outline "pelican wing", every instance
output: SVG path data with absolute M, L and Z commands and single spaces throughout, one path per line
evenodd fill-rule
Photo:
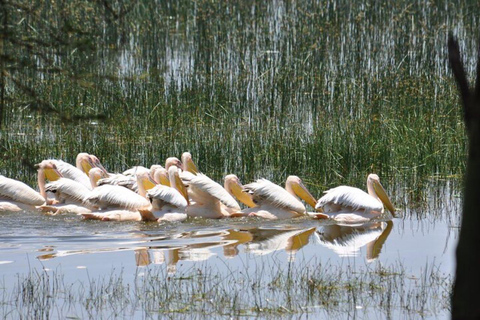
M 134 210 L 144 208 L 150 205 L 149 201 L 147 199 L 128 189 L 120 186 L 110 185 L 103 185 L 92 190 L 85 200 L 101 208 L 114 207 L 126 209 L 130 210 Z
M 171 205 L 175 207 L 185 209 L 187 205 L 187 201 L 176 189 L 166 186 L 158 185 L 151 189 L 147 191 L 147 198 L 149 198 L 152 202 L 156 200 L 162 202 L 162 203 Z
M 204 199 L 213 198 L 219 201 L 227 207 L 240 211 L 240 207 L 235 199 L 219 184 L 207 177 L 206 175 L 199 173 L 196 175 L 183 171 L 185 172 L 180 173 L 180 177 L 185 185 L 189 187 L 193 198 L 198 197 Z
M 39 193 L 24 183 L 23 182 L 8 178 L 0 175 L 0 198 L 6 198 L 18 202 L 30 205 L 38 206 L 44 204 L 45 200 Z
M 82 184 L 90 190 L 92 189 L 91 184 L 91 183 L 88 176 L 81 170 L 74 166 L 68 163 L 61 160 L 49 160 L 54 163 L 57 169 L 62 175 L 63 177 L 71 179 L 76 181 Z
M 135 166 L 123 172 L 123 175 L 127 176 L 131 176 L 135 177 L 135 175 L 140 173 L 143 172 L 147 172 L 151 171 L 147 168 L 143 166 Z
M 115 175 L 112 175 L 107 178 L 103 178 L 99 180 L 98 180 L 97 184 L 98 186 L 105 185 L 115 185 L 124 187 L 131 190 L 135 192 L 138 192 L 138 187 L 136 177 L 132 175 L 117 174 L 113 174 Z
M 252 194 L 254 202 L 260 206 L 265 204 L 269 204 L 275 207 L 293 211 L 300 213 L 305 213 L 306 209 L 304 205 L 297 199 L 283 188 L 265 179 L 260 179 L 255 182 L 248 184 L 244 186 L 244 190 L 251 194 Z
M 90 190 L 88 189 L 82 184 L 74 180 L 66 178 L 60 178 L 60 179 L 49 183 L 45 186 L 46 191 L 59 194 L 59 197 L 72 202 L 82 203 L 87 195 L 90 193 Z
M 340 186 L 338 187 L 327 190 L 325 195 L 319 199 L 316 208 L 333 207 L 333 211 L 354 211 L 359 210 L 378 211 L 382 211 L 383 207 L 382 203 L 381 203 L 365 192 L 357 188 L 346 186 Z M 327 213 L 332 210 L 325 210 L 325 213 Z

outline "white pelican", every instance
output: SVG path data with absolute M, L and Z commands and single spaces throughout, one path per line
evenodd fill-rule
M 241 211 L 249 215 L 257 216 L 269 219 L 281 219 L 292 218 L 306 215 L 306 209 L 302 202 L 296 196 L 307 202 L 310 206 L 315 207 L 316 201 L 304 185 L 301 179 L 296 176 L 289 176 L 286 181 L 285 189 L 265 179 L 260 179 L 253 183 L 248 184 L 244 186 L 244 190 L 252 196 L 253 202 L 258 206 Z
M 39 206 L 45 203 L 45 198 L 39 193 L 24 183 L 20 181 L 8 178 L 0 175 L 0 212 L 7 211 L 11 211 L 34 210 L 35 206 Z
M 188 197 L 189 205 L 186 210 L 188 215 L 194 217 L 214 218 L 215 219 L 227 217 L 231 216 L 234 213 L 240 212 L 240 207 L 235 199 L 220 185 L 201 173 L 195 175 L 187 171 L 180 172 L 180 178 L 188 190 Z
M 97 210 L 91 213 L 81 214 L 85 219 L 89 219 L 109 221 L 142 221 L 142 216 L 139 210 L 146 210 L 150 208 L 150 203 L 145 197 L 145 190 L 154 186 L 147 173 L 145 176 L 141 176 L 137 184 L 142 195 L 121 186 L 113 185 L 102 185 L 95 188 L 85 197 L 84 203 L 89 206 L 93 206 Z M 90 170 L 90 174 L 93 173 L 100 168 L 94 168 Z
M 85 199 L 86 202 L 102 210 L 114 208 L 133 210 L 148 208 L 150 204 L 147 199 L 136 193 L 124 187 L 113 185 L 103 185 L 96 188 L 89 193 Z
M 56 215 L 57 214 L 71 213 L 80 214 L 89 213 L 96 208 L 88 202 L 85 198 L 92 192 L 82 184 L 74 180 L 61 177 L 59 179 L 49 183 L 44 188 L 46 192 L 49 192 L 55 196 L 54 205 L 43 205 L 39 208 L 44 212 Z M 96 181 L 106 174 L 99 168 L 95 167 L 90 169 L 89 170 L 89 178 L 91 182 L 92 188 L 96 188 Z
M 179 177 L 177 166 L 171 166 L 168 171 L 171 187 L 159 184 L 149 190 L 146 194 L 147 199 L 149 199 L 151 203 L 151 208 L 147 210 L 139 210 L 144 220 L 155 221 L 161 222 L 162 221 L 182 221 L 188 218 L 185 212 L 188 203 L 185 197 L 186 193 L 182 182 Z
M 62 177 L 71 179 L 77 181 L 87 187 L 87 188 L 91 189 L 91 184 L 89 178 L 85 173 L 85 172 L 70 164 L 61 160 L 47 159 L 36 165 L 39 169 L 54 165 L 56 169 L 60 173 Z M 48 180 L 55 181 L 50 179 Z
M 394 208 L 380 182 L 379 177 L 375 174 L 370 174 L 367 179 L 367 186 L 368 194 L 357 188 L 346 186 L 340 186 L 326 191 L 324 196 L 319 199 L 314 209 L 320 210 L 329 218 L 345 223 L 360 223 L 368 221 L 373 218 L 380 216 L 384 211 L 384 204 L 394 217 L 396 217 Z

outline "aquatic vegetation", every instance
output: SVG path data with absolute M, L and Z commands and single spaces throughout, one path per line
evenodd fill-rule
M 4 318 L 45 319 L 53 317 L 63 318 L 106 317 L 115 319 L 136 316 L 151 319 L 161 315 L 184 318 L 256 316 L 267 317 L 310 315 L 338 318 L 353 316 L 381 315 L 386 318 L 395 317 L 419 318 L 444 316 L 448 312 L 450 276 L 441 273 L 435 263 L 424 266 L 422 278 L 412 277 L 400 263 L 385 267 L 379 263 L 360 270 L 314 261 L 306 261 L 296 268 L 291 264 L 282 265 L 273 258 L 261 266 L 247 266 L 240 270 L 219 267 L 211 268 L 199 265 L 178 274 L 167 274 L 166 268 L 138 268 L 132 282 L 123 270 L 113 270 L 108 275 L 90 279 L 86 282 L 71 281 L 63 276 L 61 271 L 51 271 L 35 270 L 25 275 L 19 275 L 15 288 L 0 287 L 0 294 L 3 298 L 0 313 Z

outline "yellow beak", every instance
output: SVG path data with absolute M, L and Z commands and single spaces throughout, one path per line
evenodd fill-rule
M 396 217 L 395 210 L 395 209 L 393 205 L 387 195 L 383 187 L 380 183 L 375 181 L 373 184 L 373 189 L 374 187 L 375 192 L 384 205 L 391 213 L 393 217 Z
M 143 186 L 146 191 L 152 189 L 154 187 L 155 187 L 156 184 L 149 176 L 148 179 L 143 179 L 142 182 Z
M 313 208 L 315 208 L 317 202 L 316 200 L 302 183 L 293 183 L 292 188 L 295 193 L 298 197 L 302 199 Z
M 241 186 L 236 183 L 232 183 L 234 184 L 231 184 L 230 189 L 232 193 L 238 200 L 239 201 L 251 208 L 252 207 L 256 207 L 256 205 L 250 195 L 242 190 Z
M 50 168 L 46 168 L 44 169 L 45 177 L 50 181 L 54 181 L 58 180 L 61 176 L 61 174 L 55 169 Z
M 186 171 L 188 171 L 194 174 L 197 174 L 198 172 L 198 170 L 194 162 L 190 159 L 189 159 L 186 164 Z

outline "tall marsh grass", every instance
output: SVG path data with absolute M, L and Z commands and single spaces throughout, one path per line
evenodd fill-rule
M 169 156 L 178 156 L 184 151 L 191 151 L 201 170 L 218 180 L 227 173 L 237 173 L 245 183 L 261 176 L 282 183 L 289 174 L 301 175 L 311 188 L 322 190 L 340 183 L 362 186 L 368 172 L 377 172 L 387 186 L 398 180 L 414 189 L 421 188 L 430 177 L 460 176 L 464 172 L 466 148 L 461 110 L 446 58 L 446 38 L 451 31 L 461 40 L 462 51 L 471 57 L 476 46 L 479 4 L 473 1 L 454 4 L 448 1 L 386 2 L 368 1 L 362 4 L 340 0 L 310 1 L 248 1 L 240 3 L 212 2 L 141 1 L 131 5 L 119 2 L 111 9 L 125 13 L 116 19 L 99 19 L 108 15 L 108 10 L 88 1 L 77 0 L 73 2 L 37 2 L 33 12 L 19 10 L 11 15 L 12 29 L 20 33 L 44 28 L 42 21 L 62 25 L 61 15 L 72 20 L 71 25 L 85 28 L 95 35 L 82 45 L 75 42 L 60 51 L 50 49 L 41 53 L 52 59 L 52 65 L 69 70 L 74 74 L 44 72 L 40 69 L 11 71 L 22 81 L 33 85 L 40 97 L 59 113 L 39 113 L 11 82 L 6 84 L 9 97 L 1 139 L 0 173 L 34 184 L 32 164 L 50 156 L 72 162 L 77 152 L 95 153 L 111 171 L 120 171 L 131 165 L 161 163 Z M 4 49 L 23 57 L 31 54 L 12 46 Z M 466 63 L 470 75 L 476 66 Z M 90 18 L 81 20 L 83 11 Z M 34 36 L 42 39 L 40 31 Z

